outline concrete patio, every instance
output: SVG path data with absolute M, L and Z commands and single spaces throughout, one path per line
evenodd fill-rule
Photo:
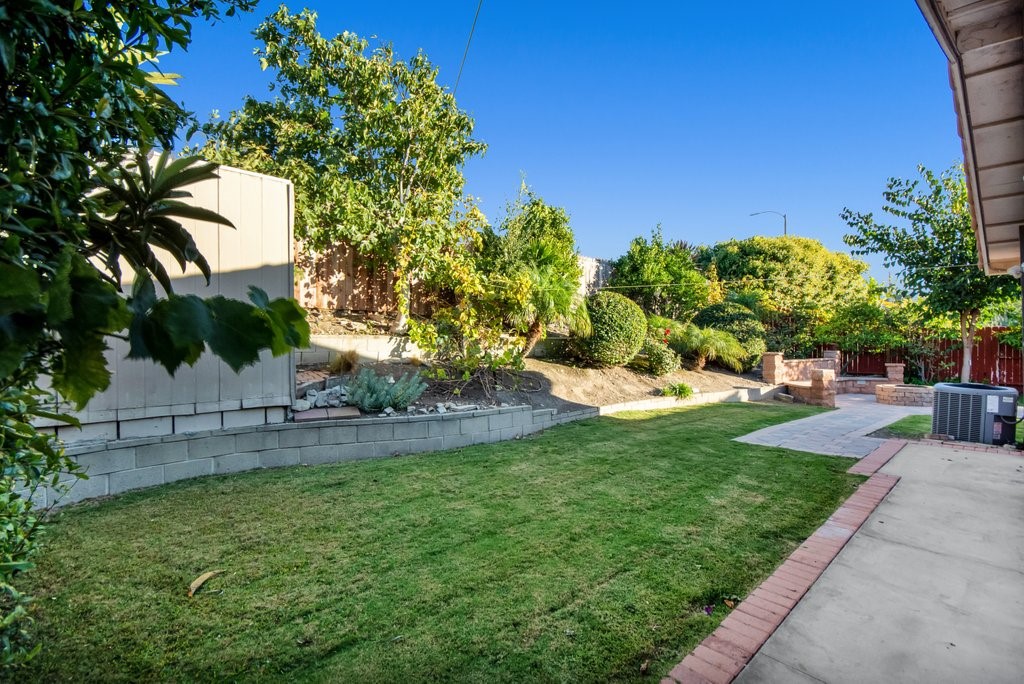
M 1024 459 L 1013 452 L 979 452 L 918 443 L 905 446 L 880 472 L 902 478 L 737 678 L 738 682 L 1021 682 L 1024 660 Z

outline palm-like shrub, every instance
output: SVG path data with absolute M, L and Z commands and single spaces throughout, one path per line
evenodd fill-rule
M 698 326 L 712 328 L 730 333 L 740 342 L 746 353 L 745 370 L 758 362 L 767 350 L 765 327 L 752 310 L 739 302 L 727 301 L 708 306 L 699 312 L 692 322 Z
M 561 266 L 553 248 L 540 241 L 535 241 L 525 250 L 524 271 L 530 283 L 529 294 L 522 308 L 512 313 L 512 323 L 525 331 L 524 357 L 530 353 L 539 340 L 543 338 L 548 324 L 559 323 L 567 325 L 572 333 L 580 337 L 588 337 L 591 332 L 591 324 L 585 299 L 579 294 L 579 281 L 576 273 L 566 272 Z
M 690 323 L 680 334 L 670 339 L 670 345 L 683 357 L 693 359 L 700 370 L 709 362 L 728 368 L 736 372 L 742 372 L 747 355 L 743 347 L 732 334 L 711 328 L 701 328 Z
M 574 336 L 574 350 L 585 361 L 595 366 L 621 366 L 633 359 L 640 350 L 647 335 L 647 322 L 641 309 L 635 302 L 617 293 L 601 290 L 588 298 L 587 305 L 591 327 L 591 335 L 587 337 Z

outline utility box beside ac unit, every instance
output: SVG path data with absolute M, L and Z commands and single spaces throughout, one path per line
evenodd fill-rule
M 1018 392 L 1012 388 L 975 383 L 939 383 L 934 386 L 932 421 L 932 434 L 951 435 L 955 440 L 997 445 L 1015 443 L 1015 435 Z

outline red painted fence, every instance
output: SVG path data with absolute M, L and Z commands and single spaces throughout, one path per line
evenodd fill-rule
M 926 354 L 914 355 L 901 348 L 877 353 L 870 352 L 844 353 L 842 358 L 844 375 L 886 375 L 885 363 L 902 362 L 907 364 L 907 378 L 922 376 L 929 381 L 958 381 L 962 358 L 962 347 L 958 340 L 941 340 L 934 343 Z M 986 328 L 980 330 L 975 340 L 972 363 L 972 381 L 1012 387 L 1021 392 L 1024 387 L 1024 351 L 999 342 L 994 333 L 1001 332 L 1006 328 Z

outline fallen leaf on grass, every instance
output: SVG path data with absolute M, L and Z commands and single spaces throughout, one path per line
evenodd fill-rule
M 188 597 L 193 597 L 198 590 L 210 579 L 224 572 L 219 570 L 204 572 L 190 584 L 188 593 L 187 594 Z
M 734 601 L 728 599 L 724 599 L 723 602 L 729 609 L 733 609 L 736 605 Z

